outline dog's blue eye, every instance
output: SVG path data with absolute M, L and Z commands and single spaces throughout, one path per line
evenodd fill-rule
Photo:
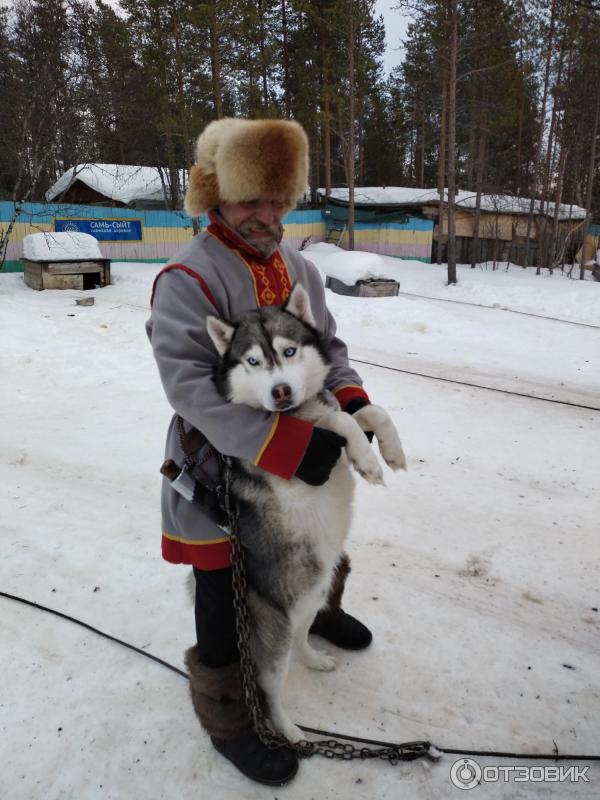
M 283 352 L 284 356 L 288 358 L 294 356 L 298 348 L 292 347 L 288 347 Z
M 249 357 L 248 356 L 247 361 L 251 366 L 255 366 L 259 363 L 257 359 L 253 357 Z

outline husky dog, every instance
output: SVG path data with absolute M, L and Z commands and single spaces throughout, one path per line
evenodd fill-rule
M 293 743 L 304 738 L 302 731 L 291 721 L 281 704 L 281 694 L 293 648 L 305 666 L 318 670 L 334 670 L 337 661 L 329 654 L 314 649 L 308 642 L 308 632 L 319 608 L 323 605 L 350 526 L 354 484 L 350 465 L 371 484 L 383 484 L 383 472 L 363 430 L 374 430 L 382 457 L 392 469 L 405 468 L 405 459 L 398 434 L 388 414 L 379 407 L 368 405 L 351 416 L 341 411 L 335 397 L 323 388 L 330 366 L 328 356 L 316 330 L 308 295 L 300 284 L 295 284 L 285 304 L 248 312 L 232 323 L 216 317 L 207 317 L 207 330 L 221 358 L 215 380 L 220 391 L 230 401 L 270 412 L 287 412 L 343 436 L 347 443 L 326 484 L 312 487 L 299 479 L 284 480 L 244 460 L 234 460 L 231 488 L 239 507 L 239 533 L 245 552 L 249 611 L 251 618 L 251 646 L 260 684 L 266 695 L 271 725 Z

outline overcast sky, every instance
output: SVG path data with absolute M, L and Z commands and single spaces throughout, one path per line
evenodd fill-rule
M 376 5 L 376 14 L 383 14 L 386 33 L 386 51 L 384 55 L 384 66 L 385 72 L 389 74 L 393 68 L 402 62 L 404 53 L 401 43 L 405 36 L 407 27 L 409 20 L 405 13 L 397 10 L 392 10 L 392 6 L 397 5 L 397 0 L 377 0 Z

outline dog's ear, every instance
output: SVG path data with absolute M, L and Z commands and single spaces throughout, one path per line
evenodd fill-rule
M 207 331 L 219 355 L 223 356 L 228 349 L 232 338 L 236 328 L 232 325 L 224 320 L 215 316 L 209 315 L 206 320 L 206 325 Z
M 295 282 L 283 307 L 284 310 L 290 313 L 313 328 L 317 326 L 311 308 L 309 295 L 299 282 Z

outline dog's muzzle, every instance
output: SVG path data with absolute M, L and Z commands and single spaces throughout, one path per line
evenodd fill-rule
M 279 383 L 272 387 L 271 392 L 271 396 L 274 402 L 276 409 L 281 411 L 289 409 L 293 404 L 292 389 L 287 383 Z

